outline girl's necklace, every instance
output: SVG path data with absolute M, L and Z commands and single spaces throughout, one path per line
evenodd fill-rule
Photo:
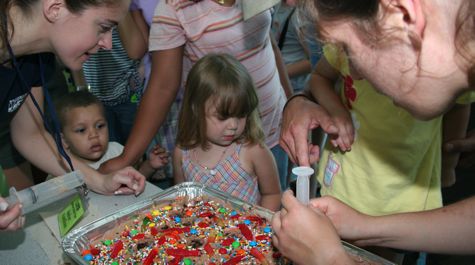
M 231 6 L 234 2 L 236 0 L 216 0 L 214 1 L 220 5 L 225 6 Z
M 235 0 L 211 0 L 213 1 L 219 4 L 219 5 L 226 6 L 232 6 L 234 4 Z M 202 0 L 190 0 L 196 3 L 199 2 L 204 1 Z M 255 0 L 258 1 L 260 0 Z
M 217 173 L 216 167 L 218 166 L 223 158 L 229 147 L 228 145 L 222 152 L 216 164 L 212 168 L 201 164 L 197 157 L 196 150 L 195 148 L 193 151 L 193 158 L 196 162 L 196 163 L 207 171 L 211 176 L 215 176 Z

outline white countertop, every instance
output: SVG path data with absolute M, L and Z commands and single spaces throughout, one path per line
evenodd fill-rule
M 0 232 L 0 260 L 2 264 L 28 265 L 33 264 L 74 264 L 62 250 L 60 244 L 61 239 L 57 221 L 57 214 L 63 207 L 62 203 L 57 203 L 38 210 L 27 215 L 24 229 L 13 232 Z M 92 192 L 88 193 L 89 205 L 84 217 L 72 229 L 80 227 L 111 213 L 116 212 L 131 204 L 144 200 L 158 193 L 162 190 L 148 181 L 145 190 L 142 194 L 137 197 L 132 195 L 126 196 L 108 196 L 100 195 Z

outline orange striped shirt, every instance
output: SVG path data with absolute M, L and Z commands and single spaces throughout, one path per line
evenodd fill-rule
M 243 20 L 241 8 L 241 0 L 236 0 L 235 4 L 230 7 L 222 6 L 210 0 L 206 0 L 196 3 L 186 0 L 174 0 L 168 1 L 162 0 L 157 6 L 151 27 L 149 45 L 150 51 L 165 50 L 174 48 L 184 45 L 183 76 L 184 81 L 193 64 L 199 59 L 209 53 L 227 53 L 233 55 L 247 68 L 255 83 L 259 100 L 259 107 L 263 128 L 266 135 L 266 144 L 271 148 L 278 143 L 283 107 L 285 103 L 285 94 L 280 82 L 276 65 L 274 53 L 269 38 L 270 34 L 271 16 L 270 11 L 264 12 L 246 21 Z

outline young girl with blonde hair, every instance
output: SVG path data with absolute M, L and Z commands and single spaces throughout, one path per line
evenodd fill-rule
M 223 54 L 213 54 L 202 57 L 193 67 L 188 76 L 185 89 L 184 100 L 179 118 L 177 141 L 177 146 L 174 151 L 173 163 L 175 184 L 190 181 L 199 182 L 228 193 L 251 203 L 255 203 L 272 210 L 278 210 L 280 206 L 280 191 L 277 167 L 270 151 L 263 142 L 264 136 L 260 123 L 259 115 L 257 110 L 258 100 L 252 79 L 244 66 L 232 56 Z

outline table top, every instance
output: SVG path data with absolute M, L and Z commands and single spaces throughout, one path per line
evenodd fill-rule
M 71 264 L 73 263 L 62 250 L 60 245 L 61 241 L 57 219 L 58 212 L 64 207 L 64 203 L 59 202 L 45 207 L 27 215 L 24 229 L 12 232 L 0 232 L 0 260 L 8 261 L 11 264 Z M 130 205 L 144 200 L 159 193 L 162 190 L 148 181 L 144 192 L 137 197 L 133 195 L 123 196 L 106 196 L 91 192 L 88 195 L 88 207 L 84 216 L 73 228 L 81 227 L 111 213 L 116 212 Z

